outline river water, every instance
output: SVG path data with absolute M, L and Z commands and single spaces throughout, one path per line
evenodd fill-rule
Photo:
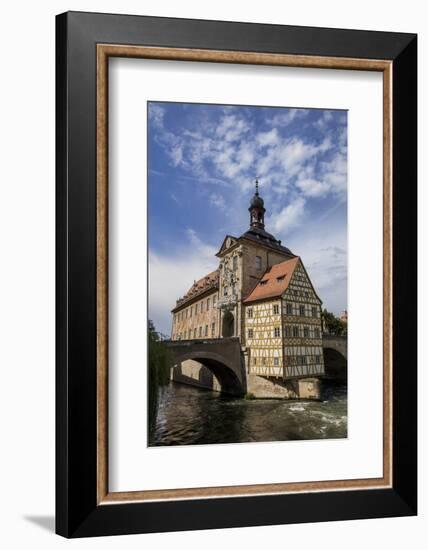
M 334 384 L 324 384 L 322 401 L 291 401 L 267 399 L 248 400 L 229 397 L 210 391 L 172 382 L 159 390 L 159 405 L 156 428 L 150 446 L 169 445 L 184 445 L 250 442 L 343 438 L 347 438 L 347 395 L 346 386 Z

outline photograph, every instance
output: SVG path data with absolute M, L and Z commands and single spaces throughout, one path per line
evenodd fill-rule
M 148 349 L 148 446 L 169 446 L 347 438 L 347 353 L 348 313 L 347 297 L 348 117 L 347 110 L 293 107 L 165 102 L 147 101 Z
M 418 138 L 428 126 L 428 109 L 420 109 L 428 65 L 428 21 L 421 2 L 275 2 L 186 1 L 10 2 L 3 4 L 1 37 L 4 41 L 1 131 L 4 135 L 0 213 L 3 232 L 1 281 L 2 455 L 0 547 L 9 550 L 63 550 L 75 541 L 75 550 L 164 550 L 168 544 L 174 550 L 259 550 L 273 545 L 300 549 L 361 550 L 379 542 L 389 550 L 423 549 L 427 536 L 428 475 L 419 475 L 426 460 L 427 407 L 423 398 L 426 385 L 428 292 L 424 292 L 428 197 L 423 170 L 427 157 Z

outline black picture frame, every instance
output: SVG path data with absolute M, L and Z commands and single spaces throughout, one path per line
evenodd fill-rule
M 165 18 L 72 12 L 56 16 L 56 355 L 56 533 L 66 537 L 75 537 L 297 523 L 415 515 L 417 511 L 417 248 L 417 35 L 408 34 Z M 322 56 L 392 61 L 393 96 L 392 123 L 393 224 L 392 241 L 393 308 L 392 315 L 393 482 L 392 488 L 332 491 L 221 498 L 97 504 L 97 474 L 96 271 L 96 173 L 97 169 L 96 116 L 96 46 L 101 43 Z

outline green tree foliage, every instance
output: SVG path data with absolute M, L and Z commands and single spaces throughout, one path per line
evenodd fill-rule
M 347 335 L 347 323 L 336 317 L 333 313 L 328 311 L 325 308 L 322 313 L 322 317 L 325 328 L 328 333 L 335 335 Z
M 158 407 L 158 403 L 159 387 L 169 384 L 171 363 L 168 350 L 162 341 L 160 336 L 151 320 L 149 320 L 148 329 L 149 370 L 148 374 L 149 394 L 148 398 L 149 402 L 149 437 L 152 437 L 156 423 L 156 419 Z

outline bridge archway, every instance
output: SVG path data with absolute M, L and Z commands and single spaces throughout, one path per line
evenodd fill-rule
M 229 311 L 226 311 L 223 316 L 222 325 L 222 336 L 225 338 L 234 336 L 234 318 L 233 314 Z
M 347 359 L 341 352 L 336 349 L 328 347 L 325 347 L 323 351 L 324 355 L 325 376 L 329 379 L 334 380 L 345 383 L 347 382 Z
M 346 383 L 347 379 L 347 335 L 337 335 L 323 334 L 323 343 L 324 361 L 326 378 L 339 381 L 340 382 Z
M 192 360 L 197 362 L 207 368 L 218 381 L 221 387 L 221 392 L 231 395 L 242 396 L 246 391 L 246 377 L 245 368 L 241 356 L 239 341 L 237 338 L 228 338 L 230 339 L 180 342 L 172 342 L 168 344 L 170 350 L 172 365 L 176 368 L 181 368 L 181 364 L 188 360 Z

